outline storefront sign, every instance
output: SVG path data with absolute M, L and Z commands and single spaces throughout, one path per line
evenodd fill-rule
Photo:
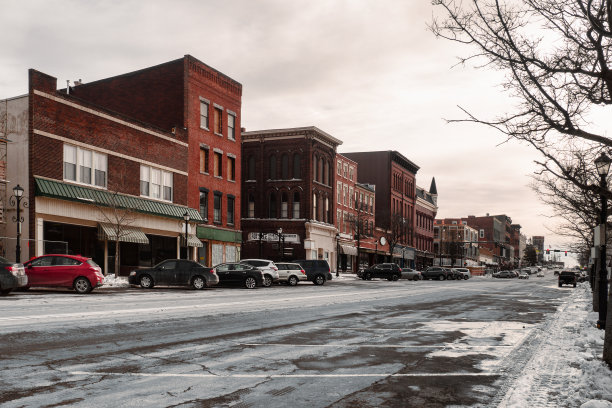
M 279 237 L 277 233 L 263 233 L 261 234 L 257 232 L 252 232 L 248 234 L 248 241 L 257 241 L 261 240 L 261 241 L 278 243 Z M 281 233 L 281 240 L 285 243 L 300 244 L 300 238 L 298 234 L 291 234 Z

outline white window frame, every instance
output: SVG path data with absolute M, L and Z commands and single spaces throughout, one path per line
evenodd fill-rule
M 236 123 L 237 115 L 233 112 L 229 110 L 227 110 L 228 113 L 227 118 L 228 116 L 227 123 L 227 134 L 228 140 L 230 140 L 235 141 L 236 139 L 235 135 L 236 127 Z
M 107 155 L 91 150 L 68 144 L 64 144 L 63 153 L 63 180 L 94 187 L 107 189 L 108 171 L 108 162 Z M 74 178 L 66 178 L 66 164 L 74 165 Z M 96 171 L 103 172 L 104 176 L 103 185 L 96 184 Z M 89 180 L 85 181 L 80 167 L 89 168 Z M 89 167 L 84 166 L 89 165 Z
M 210 108 L 210 101 L 201 97 L 200 98 L 200 127 L 208 131 L 210 130 L 210 114 L 209 116 Z M 206 125 L 208 126 L 202 126 L 202 118 L 205 117 L 206 119 Z M 205 115 L 203 115 L 204 111 L 202 108 L 204 104 L 206 106 Z
M 174 191 L 173 184 L 173 174 L 169 172 L 154 167 L 143 165 L 141 163 L 140 172 L 140 196 L 150 198 L 156 200 L 168 202 L 173 202 L 173 195 Z M 145 183 L 148 191 L 146 192 L 143 191 L 143 183 Z M 169 195 L 169 199 L 164 198 Z M 166 193 L 169 188 L 169 192 L 167 195 Z

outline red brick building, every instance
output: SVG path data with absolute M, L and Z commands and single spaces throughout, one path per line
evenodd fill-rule
M 460 219 L 466 222 L 469 226 L 477 230 L 478 234 L 479 248 L 486 248 L 493 254 L 493 266 L 501 268 L 508 268 L 513 267 L 514 261 L 514 248 L 511 244 L 512 226 L 512 222 L 511 218 L 505 215 L 492 215 L 487 214 L 484 216 L 478 217 L 471 215 L 466 218 Z
M 198 249 L 198 260 L 208 266 L 225 261 L 240 260 L 240 194 L 241 172 L 240 160 L 241 138 L 240 126 L 242 85 L 229 77 L 187 54 L 179 59 L 137 71 L 77 86 L 71 91 L 74 97 L 81 99 L 163 129 L 188 143 L 188 180 L 185 186 L 189 208 L 199 208 L 203 220 L 199 224 L 196 232 L 203 244 Z M 185 160 L 175 156 L 167 156 L 167 160 Z M 143 151 L 148 152 L 154 147 L 142 145 Z
M 358 164 L 359 170 L 359 182 L 376 185 L 376 205 L 377 209 L 375 219 L 376 228 L 382 229 L 385 239 L 381 242 L 382 246 L 388 245 L 391 253 L 387 253 L 387 258 L 400 264 L 404 263 L 414 266 L 415 256 L 414 240 L 416 227 L 415 211 L 416 197 L 415 177 L 419 167 L 397 151 L 376 151 L 372 152 L 341 153 Z
M 242 167 L 244 171 L 242 182 L 242 198 L 243 258 L 263 258 L 275 260 L 306 259 L 324 259 L 328 261 L 332 270 L 336 270 L 336 228 L 334 224 L 335 208 L 335 178 L 336 148 L 341 141 L 315 127 L 297 128 L 242 132 Z
M 356 259 L 358 253 L 355 238 L 361 227 L 358 222 L 357 202 L 356 198 L 357 164 L 353 161 L 340 154 L 336 154 L 336 169 L 334 178 L 336 189 L 335 206 L 336 210 L 335 225 L 338 230 L 337 241 L 338 262 L 337 269 L 344 271 L 353 271 Z
M 165 259 L 178 257 L 185 241 L 180 239 L 184 229 L 183 216 L 186 212 L 194 223 L 202 220 L 198 211 L 188 206 L 188 136 L 182 128 L 174 132 L 169 128 L 162 128 L 104 108 L 64 90 L 58 92 L 56 78 L 30 69 L 28 94 L 8 101 L 9 109 L 17 115 L 27 117 L 27 126 L 15 133 L 8 147 L 8 178 L 12 181 L 9 190 L 16 184 L 23 186 L 29 206 L 24 217 L 22 261 L 32 256 L 60 252 L 74 253 L 92 257 L 107 272 L 111 272 L 115 253 L 113 220 L 115 215 L 126 214 L 121 234 L 121 273 L 126 274 L 133 268 L 151 265 Z M 199 241 L 191 239 L 187 241 L 192 251 Z
M 418 270 L 423 270 L 427 267 L 433 265 L 435 255 L 434 248 L 434 221 L 437 214 L 437 189 L 434 178 L 431 183 L 429 191 L 417 186 L 416 189 L 415 222 L 415 229 L 414 242 L 416 250 L 415 261 L 415 265 Z

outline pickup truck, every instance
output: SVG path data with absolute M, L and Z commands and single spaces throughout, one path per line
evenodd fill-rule
M 576 287 L 577 281 L 575 272 L 571 271 L 561 271 L 558 277 L 558 286 L 561 287 L 565 284 L 570 284 L 574 286 L 572 287 Z

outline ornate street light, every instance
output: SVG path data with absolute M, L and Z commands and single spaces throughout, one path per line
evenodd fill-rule
M 187 211 L 183 214 L 183 218 L 185 222 L 185 245 L 186 255 L 186 259 L 189 259 L 189 255 L 188 238 L 188 225 L 190 218 L 190 217 Z
M 599 287 L 599 319 L 596 326 L 600 329 L 605 329 L 607 310 L 607 298 L 608 294 L 607 285 L 606 250 L 606 235 L 607 213 L 607 198 L 605 194 L 607 187 L 607 177 L 612 161 L 608 156 L 603 153 L 594 161 L 600 178 L 600 197 L 601 205 L 600 222 L 602 230 L 600 254 Z
M 284 257 L 283 251 L 284 253 L 284 249 L 281 244 L 282 240 L 282 234 L 283 230 L 282 227 L 279 227 L 277 231 L 278 238 L 279 244 L 278 243 L 279 247 L 280 259 L 282 262 Z
M 13 195 L 9 199 L 9 204 L 12 206 L 16 206 L 16 216 L 12 217 L 13 222 L 17 223 L 16 246 L 16 262 L 20 264 L 21 254 L 21 248 L 20 244 L 22 224 L 24 222 L 24 218 L 21 215 L 21 203 L 23 199 L 23 207 L 27 208 L 29 205 L 28 201 L 23 197 L 24 189 L 20 185 L 16 185 L 13 189 Z

